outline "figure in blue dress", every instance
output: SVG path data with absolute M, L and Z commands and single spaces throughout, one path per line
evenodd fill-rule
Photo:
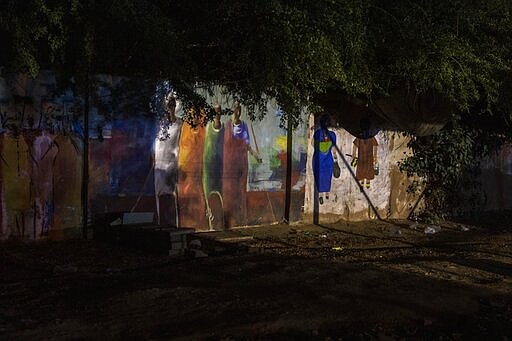
M 333 147 L 336 145 L 336 136 L 334 132 L 328 129 L 329 119 L 327 115 L 323 115 L 319 122 L 320 126 L 314 133 L 313 138 L 314 150 L 312 163 L 315 185 L 319 195 L 319 203 L 323 204 L 324 196 L 325 194 L 325 199 L 329 200 L 329 193 L 331 189 L 331 182 L 333 174 L 333 168 L 334 164 L 337 160 L 336 150 L 332 152 Z

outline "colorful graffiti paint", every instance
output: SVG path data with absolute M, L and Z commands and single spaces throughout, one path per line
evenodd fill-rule
M 3 216 L 5 225 L 4 230 L 17 237 L 22 238 L 30 237 L 32 231 L 30 221 L 32 205 L 31 190 L 31 173 L 32 168 L 29 159 L 29 148 L 23 136 L 18 134 L 3 134 L 2 153 L 4 161 L 4 165 L 2 170 L 3 180 L 3 186 L 4 214 Z
M 364 138 L 356 137 L 353 142 L 353 154 L 352 152 L 353 160 L 352 164 L 356 169 L 356 177 L 362 187 L 370 188 L 370 183 L 378 173 L 377 171 L 377 151 L 378 143 L 375 137 Z
M 332 182 L 333 172 L 334 158 L 337 152 L 335 148 L 337 140 L 336 135 L 333 131 L 328 130 L 327 116 L 323 116 L 321 119 L 320 127 L 316 129 L 313 135 L 313 139 L 314 151 L 312 161 L 312 166 L 314 177 L 315 187 L 319 194 L 319 203 L 323 205 L 324 195 L 328 200 Z
M 275 222 L 281 220 L 284 212 L 284 200 L 286 160 L 286 131 L 279 127 L 279 115 L 268 115 L 256 123 L 240 119 L 243 109 L 233 98 L 227 97 L 218 89 L 207 100 L 212 106 L 218 102 L 225 108 L 237 108 L 236 114 L 231 117 L 220 115 L 212 122 L 202 125 L 203 113 L 199 112 L 197 124 L 193 126 L 180 120 L 184 114 L 178 96 L 174 99 L 176 120 L 168 124 L 163 96 L 157 96 L 151 107 L 162 106 L 157 114 L 150 112 L 131 114 L 120 112 L 109 102 L 113 100 L 107 82 L 113 87 L 117 79 L 103 76 L 102 86 L 91 100 L 89 115 L 89 210 L 88 215 L 91 222 L 99 215 L 111 212 L 154 212 L 156 223 L 168 226 L 192 227 L 200 231 L 227 229 L 231 227 Z M 40 238 L 65 235 L 67 229 L 80 229 L 83 222 L 81 192 L 84 150 L 83 109 L 84 101 L 70 89 L 58 94 L 55 77 L 48 71 L 34 79 L 24 76 L 0 82 L 0 199 L 0 238 Z M 293 149 L 293 190 L 296 198 L 303 198 L 306 148 L 305 125 L 297 133 L 301 144 Z M 292 212 L 299 219 L 303 201 L 298 199 L 293 202 Z M 279 112 L 275 104 L 269 103 L 269 112 Z M 168 87 L 162 87 L 163 94 L 168 93 Z
M 54 194 L 54 224 L 55 233 L 59 233 L 66 228 L 78 228 L 81 223 L 81 194 L 82 172 L 82 153 L 78 146 L 77 142 L 68 136 L 57 134 L 54 140 L 59 149 L 58 156 L 55 161 L 54 170 L 54 185 L 57 190 Z
M 55 135 L 43 131 L 40 136 L 36 137 L 34 143 L 33 154 L 33 183 L 37 184 L 34 189 L 34 213 L 35 217 L 34 224 L 35 235 L 44 236 L 48 235 L 50 230 L 53 226 L 55 209 L 55 203 L 54 198 L 55 186 L 54 182 L 55 176 L 55 172 L 54 167 L 56 163 L 59 151 L 58 145 L 54 142 Z
M 179 226 L 178 221 L 178 199 L 177 195 L 178 177 L 178 155 L 180 134 L 182 126 L 182 122 L 180 118 L 175 118 L 174 122 L 166 120 L 164 125 L 161 128 L 155 141 L 154 162 L 154 178 L 157 220 L 158 224 L 163 224 L 175 226 Z
M 220 120 L 220 113 L 216 113 L 213 121 L 207 123 L 205 135 L 203 157 L 202 172 L 203 192 L 205 196 L 205 201 L 210 230 L 220 230 L 224 229 L 224 204 L 222 187 L 224 171 L 223 167 L 224 149 L 224 126 Z M 220 106 L 215 108 L 220 110 Z
M 208 225 L 206 211 L 205 198 L 203 190 L 202 177 L 204 147 L 205 131 L 204 127 L 198 125 L 192 126 L 188 123 L 184 123 L 182 127 L 181 136 L 179 144 L 178 174 L 179 212 L 180 227 L 191 227 L 200 230 L 204 230 L 208 229 Z

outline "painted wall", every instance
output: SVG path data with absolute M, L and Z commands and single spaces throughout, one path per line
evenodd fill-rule
M 246 109 L 242 107 L 241 119 L 245 122 L 246 139 L 237 138 L 229 115 L 221 115 L 221 129 L 212 129 L 211 125 L 193 127 L 182 121 L 183 111 L 181 103 L 177 102 L 176 113 L 179 121 L 172 125 L 165 121 L 162 98 L 169 89 L 169 85 L 156 88 L 151 109 L 135 115 L 115 111 L 110 86 L 98 87 L 92 97 L 89 122 L 89 216 L 92 221 L 101 214 L 112 212 L 155 212 L 155 221 L 165 225 L 196 228 L 203 231 L 276 222 L 282 220 L 284 213 L 286 154 L 286 130 L 279 128 L 281 111 L 274 103 L 268 102 L 268 114 L 262 121 L 252 122 L 247 117 Z M 0 129 L 0 238 L 14 237 L 35 239 L 50 236 L 62 236 L 69 231 L 79 232 L 81 224 L 81 192 L 83 149 L 83 100 L 70 90 L 59 93 L 55 78 L 50 72 L 44 72 L 36 80 L 23 75 L 11 80 L 0 79 L 1 124 Z M 306 136 L 307 126 L 304 122 L 293 134 L 294 144 L 292 155 L 292 197 L 291 220 L 301 219 L 304 196 L 306 167 Z M 213 94 L 208 94 L 208 102 L 232 109 L 234 100 L 216 89 Z M 120 80 L 102 75 L 101 80 L 106 84 L 114 85 Z
M 82 101 L 68 92 L 56 94 L 56 85 L 54 77 L 48 73 L 42 73 L 37 81 L 25 76 L 18 76 L 9 83 L 0 78 L 0 111 L 1 115 L 0 130 L 0 178 L 1 182 L 0 238 L 11 236 L 22 238 L 39 238 L 52 234 L 59 234 L 67 227 L 79 225 L 81 219 L 80 206 L 80 196 L 82 148 L 80 123 L 78 119 L 81 115 Z
M 154 222 L 172 226 L 191 227 L 201 231 L 226 229 L 238 226 L 266 224 L 281 221 L 284 215 L 286 166 L 286 130 L 279 126 L 282 113 L 272 100 L 267 103 L 268 114 L 260 121 L 250 122 L 246 109 L 242 107 L 241 116 L 244 126 L 232 126 L 233 116 L 221 115 L 218 126 L 209 125 L 193 127 L 182 121 L 184 107 L 177 101 L 175 111 L 178 120 L 171 125 L 167 122 L 163 99 L 170 90 L 168 83 L 155 87 L 151 105 L 142 105 L 143 110 L 135 115 L 120 111 L 113 106 L 114 98 L 109 88 L 120 80 L 102 75 L 101 80 L 110 86 L 98 86 L 92 98 L 89 129 L 89 216 L 92 221 L 101 214 L 112 212 L 154 212 Z M 83 100 L 70 90 L 59 91 L 54 75 L 44 71 L 36 80 L 23 75 L 11 80 L 0 79 L 0 239 L 11 237 L 36 239 L 48 236 L 66 236 L 68 231 L 80 233 L 81 220 L 81 193 L 83 150 Z M 322 221 L 343 219 L 352 220 L 375 219 L 372 204 L 382 218 L 406 218 L 418 199 L 407 193 L 408 179 L 398 171 L 398 163 L 408 152 L 406 139 L 399 133 L 382 130 L 375 135 L 379 171 L 363 194 L 355 177 L 359 169 L 350 165 L 355 138 L 342 128 L 334 129 L 341 155 L 339 160 L 341 176 L 333 179 L 329 199 L 325 196 L 321 206 L 315 198 L 312 167 L 314 122 L 312 116 L 304 117 L 305 122 L 293 132 L 291 220 L 310 220 L 315 211 L 321 215 Z M 497 157 L 483 161 L 481 184 L 477 191 L 483 193 L 485 209 L 512 208 L 512 146 L 505 146 Z M 212 93 L 199 89 L 211 105 L 218 104 L 223 108 L 233 108 L 234 99 L 215 89 Z
M 313 140 L 313 133 L 318 127 L 311 116 L 309 120 L 308 151 L 308 160 L 305 200 L 304 204 L 305 212 L 304 218 L 312 220 L 316 216 L 322 221 L 335 221 L 341 219 L 356 221 L 377 218 L 376 211 L 381 218 L 407 218 L 411 210 L 420 208 L 422 203 L 417 207 L 418 197 L 407 192 L 410 180 L 398 170 L 398 162 L 408 155 L 410 151 L 407 147 L 407 138 L 400 133 L 389 131 L 380 131 L 374 135 L 377 144 L 376 151 L 379 168 L 378 172 L 370 182 L 369 187 L 366 180 L 361 187 L 359 164 L 354 167 L 352 164 L 356 137 L 341 128 L 328 128 L 335 132 L 338 144 L 346 163 L 338 156 L 341 173 L 339 178 L 332 178 L 331 189 L 328 200 L 325 194 L 315 193 L 313 170 L 312 163 L 314 147 Z M 481 161 L 480 175 L 475 181 L 471 181 L 473 188 L 467 188 L 467 193 L 461 193 L 464 197 L 463 207 L 457 207 L 453 210 L 453 214 L 465 214 L 482 210 L 489 210 L 512 209 L 512 145 L 505 145 L 497 154 Z M 323 203 L 318 203 L 321 196 Z
M 479 203 L 483 204 L 485 210 L 508 209 L 512 209 L 512 144 L 507 144 L 497 154 L 490 157 L 482 162 L 481 173 L 479 180 L 481 185 L 477 190 L 483 194 L 479 198 Z
M 325 194 L 315 193 L 312 161 L 308 161 L 305 201 L 305 213 L 306 219 L 313 219 L 313 215 L 318 215 L 320 221 L 335 221 L 340 219 L 356 221 L 360 220 L 377 219 L 376 212 L 382 218 L 406 218 L 417 202 L 417 196 L 408 193 L 407 188 L 410 183 L 406 176 L 398 170 L 398 161 L 404 158 L 410 152 L 407 146 L 407 140 L 402 134 L 389 131 L 380 131 L 374 135 L 375 140 L 369 139 L 377 144 L 375 151 L 371 145 L 367 148 L 373 157 L 374 150 L 378 161 L 378 174 L 375 174 L 373 179 L 363 179 L 364 173 L 362 169 L 365 165 L 360 159 L 357 165 L 353 166 L 354 142 L 358 143 L 355 137 L 342 128 L 328 128 L 335 133 L 338 147 L 342 155 L 337 155 L 341 173 L 339 178 L 332 178 L 331 189 L 327 199 Z M 308 151 L 308 160 L 313 160 L 313 134 L 318 128 L 311 116 L 309 122 Z M 373 161 L 369 168 L 373 171 Z M 321 196 L 323 204 L 318 203 Z

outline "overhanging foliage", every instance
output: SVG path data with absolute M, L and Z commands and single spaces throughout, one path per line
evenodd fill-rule
M 395 87 L 405 87 L 416 93 L 432 91 L 448 99 L 461 111 L 471 112 L 476 102 L 481 103 L 480 108 L 488 112 L 503 98 L 503 82 L 510 78 L 511 3 L 498 0 L 466 1 L 332 1 L 328 0 L 310 1 L 283 0 L 250 2 L 237 0 L 208 2 L 193 0 L 183 1 L 127 0 L 107 1 L 5 0 L 0 6 L 1 43 L 4 49 L 0 63 L 12 70 L 36 73 L 41 67 L 53 69 L 66 76 L 87 72 L 152 77 L 171 80 L 189 87 L 197 82 L 223 84 L 247 104 L 257 104 L 263 96 L 274 96 L 286 112 L 293 116 L 301 106 L 313 106 L 313 95 L 340 89 L 349 96 L 360 96 L 371 102 L 380 96 L 386 96 Z

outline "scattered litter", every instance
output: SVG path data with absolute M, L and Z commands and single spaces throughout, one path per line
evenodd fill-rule
M 318 236 L 321 238 L 325 238 L 329 237 L 325 234 L 322 234 Z
M 425 226 L 424 233 L 427 234 L 434 234 L 440 231 L 442 229 L 438 226 L 427 226 L 426 228 Z
M 332 250 L 335 251 L 340 251 L 344 250 L 344 247 L 340 246 L 336 246 L 332 247 Z
M 465 232 L 470 230 L 469 229 L 469 228 L 465 226 L 462 226 L 461 230 Z

